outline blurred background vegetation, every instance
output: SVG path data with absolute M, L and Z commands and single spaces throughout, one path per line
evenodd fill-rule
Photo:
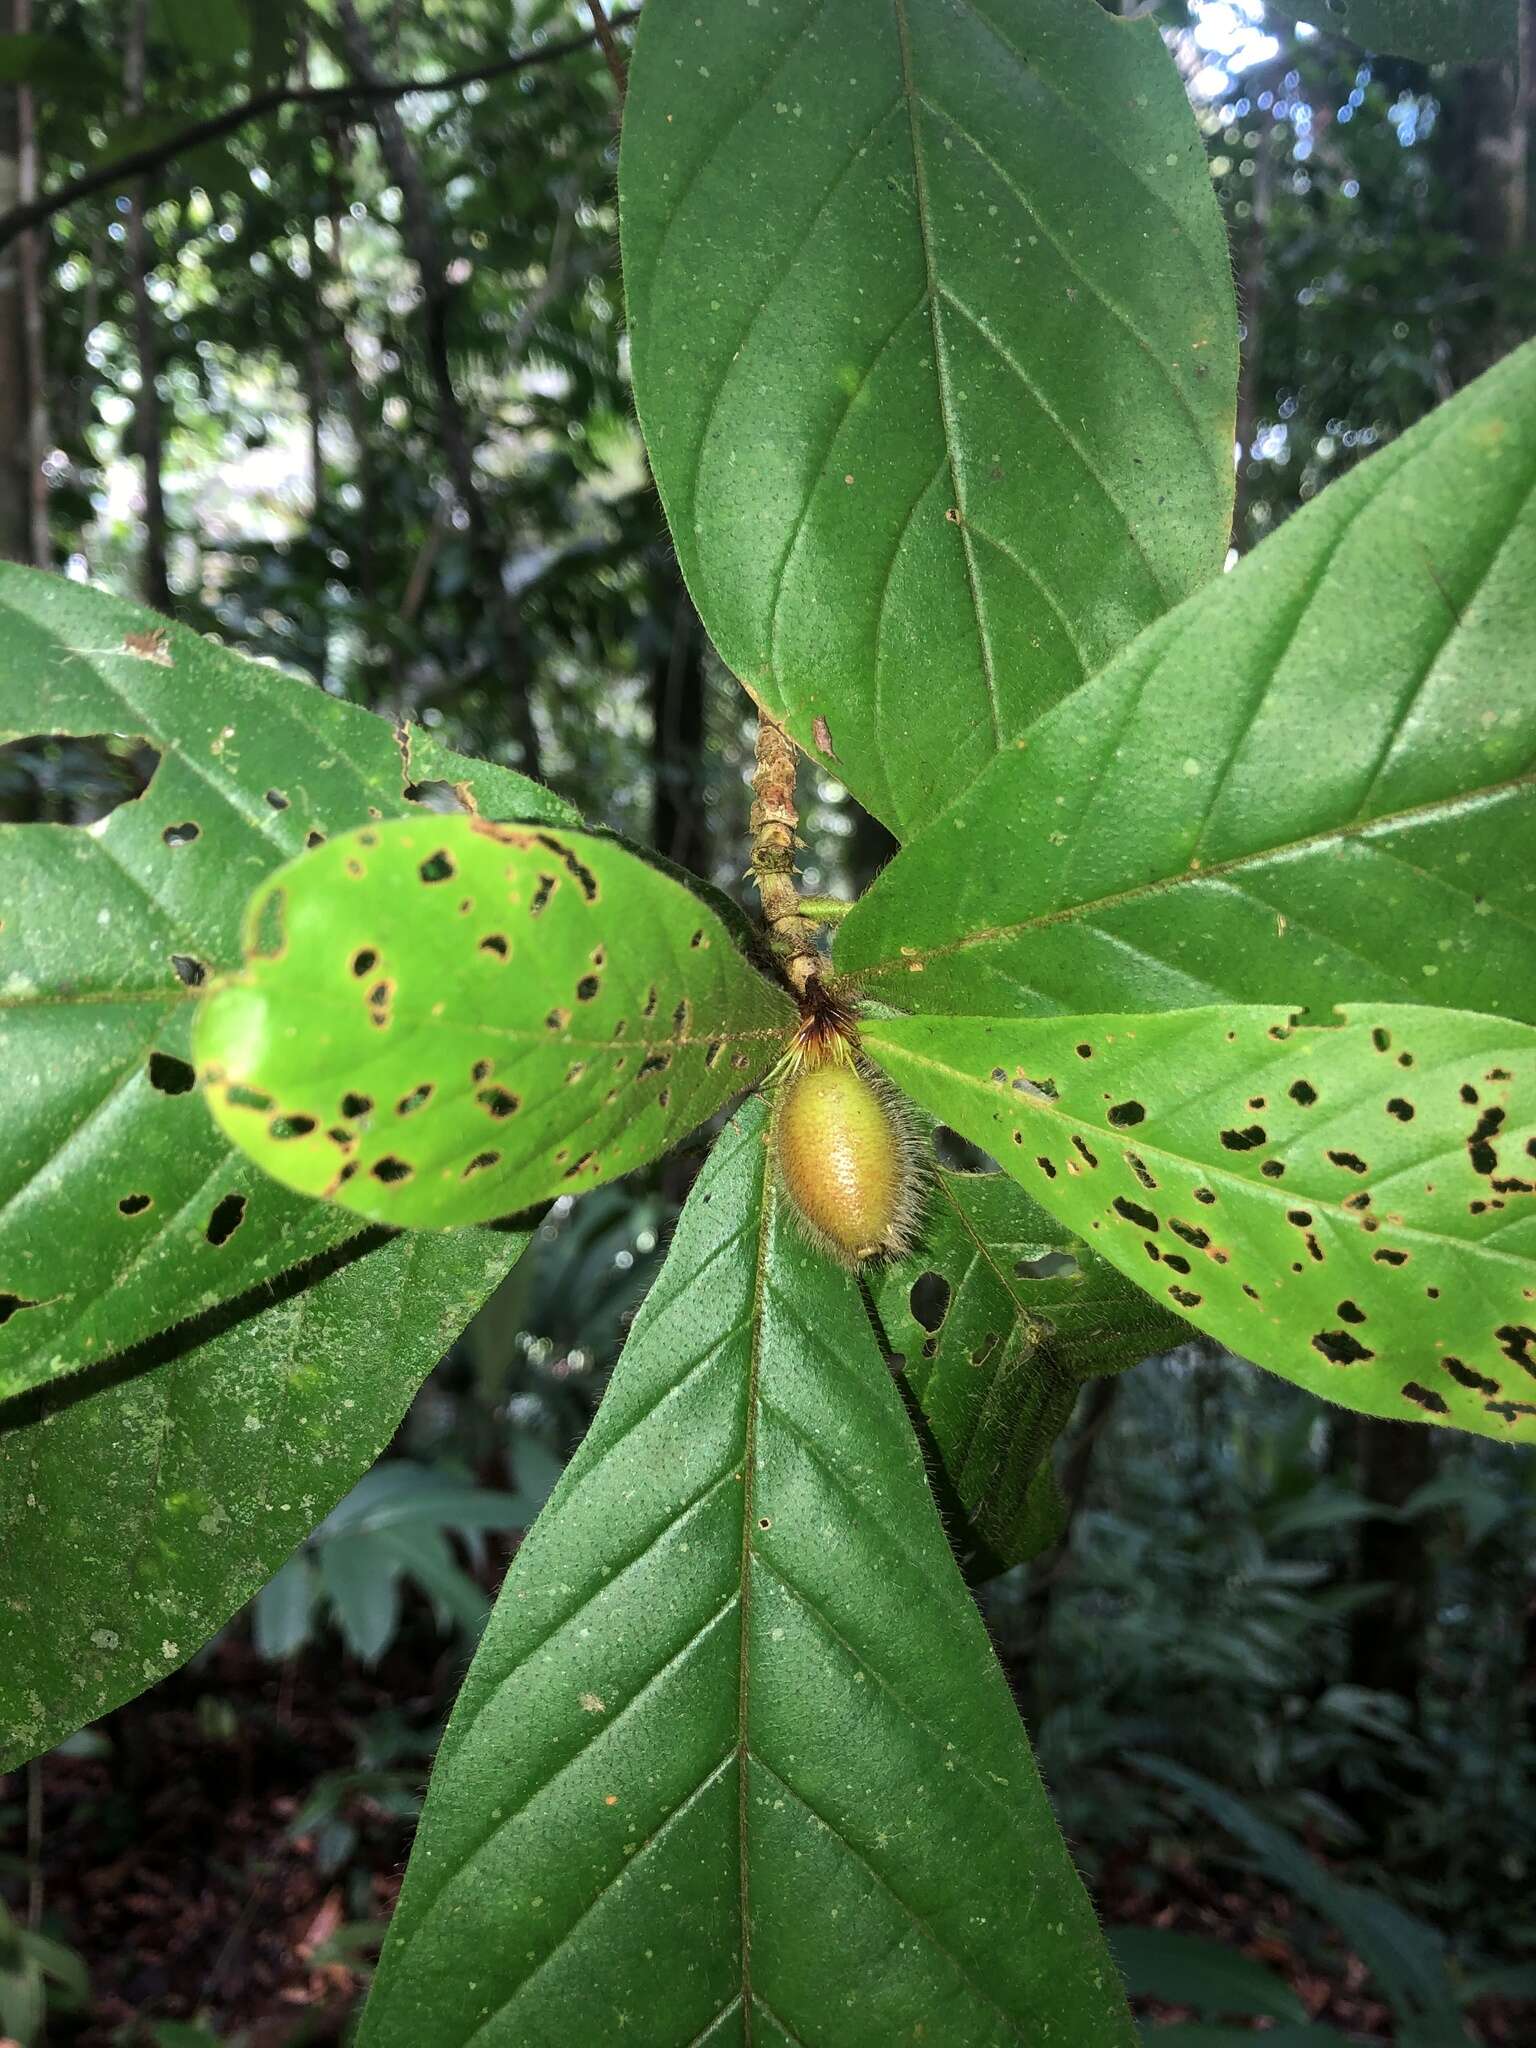
M 31 208 L 0 251 L 0 553 L 107 584 L 388 716 L 552 781 L 586 810 L 734 890 L 743 867 L 751 734 L 745 697 L 715 663 L 678 577 L 630 407 L 615 215 L 617 85 L 579 0 L 0 0 L 0 216 Z M 1335 1413 L 1205 1346 L 1092 1385 L 1060 1451 L 1072 1521 L 1061 1546 L 980 1592 L 1065 1825 L 1099 1896 L 1151 2034 L 1214 2048 L 1255 2024 L 1272 2043 L 1536 2041 L 1536 1467 L 1493 1445 Z M 393 1897 L 435 1739 L 505 1563 L 588 1421 L 698 1161 L 688 1155 L 549 1215 L 522 1266 L 425 1386 L 391 1451 L 240 1618 L 184 1671 L 0 1788 L 0 2038 L 181 2048 L 344 2039 Z M 1198 112 L 1230 232 L 1244 327 L 1235 552 L 1536 329 L 1536 0 L 1524 0 L 1526 66 L 1426 69 L 1265 17 L 1262 0 L 1166 0 L 1158 10 Z M 37 737 L 0 750 L 0 818 L 87 822 L 144 786 L 132 746 Z M 852 894 L 890 853 L 888 837 L 829 782 L 807 788 L 807 886 Z

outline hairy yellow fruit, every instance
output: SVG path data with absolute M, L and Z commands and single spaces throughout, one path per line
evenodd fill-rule
M 919 1207 L 920 1174 L 916 1148 L 900 1102 L 884 1082 L 850 1058 L 803 1066 L 781 1085 L 776 1106 L 772 1139 L 781 1180 L 809 1237 L 828 1254 L 852 1265 L 879 1255 L 899 1256 L 909 1249 Z

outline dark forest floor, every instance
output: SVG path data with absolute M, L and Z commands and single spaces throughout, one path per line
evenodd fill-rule
M 232 1632 L 203 1659 L 98 1725 L 110 1746 L 102 1756 L 52 1756 L 43 1763 L 45 1926 L 85 1958 L 94 1996 L 88 2016 L 54 2021 L 47 2039 L 63 2048 L 140 2048 L 156 2022 L 203 2017 L 221 2038 L 243 2029 L 247 2048 L 339 2042 L 366 1984 L 370 1956 L 397 1894 L 412 1825 L 360 1789 L 343 1806 L 357 1840 L 339 1869 L 327 1869 L 322 1834 L 294 1834 L 294 1822 L 323 1774 L 356 1768 L 358 1728 L 387 1713 L 429 1732 L 456 1684 L 455 1662 L 407 1640 L 370 1673 L 329 1645 L 314 1646 L 280 1671 L 256 1659 L 242 1633 Z M 1293 1901 L 1255 1882 L 1228 1883 L 1190 1860 L 1150 1872 L 1138 1845 L 1129 1845 L 1102 1870 L 1096 1890 L 1105 1921 L 1164 1925 L 1236 1945 L 1289 1979 L 1313 2017 L 1382 2044 L 1392 2040 L 1387 2011 L 1372 1997 L 1359 1959 L 1302 1942 Z M 1536 2008 L 1488 2005 L 1475 2016 L 1476 2039 L 1490 2048 L 1536 2041 Z M 389 1782 L 398 1796 L 419 1785 L 425 1766 L 407 1760 Z M 24 1778 L 0 1779 L 0 1808 L 24 1808 Z M 0 1841 L 0 1855 L 22 1856 L 20 1829 Z M 1157 2018 L 1185 2017 L 1174 2008 L 1155 2008 Z

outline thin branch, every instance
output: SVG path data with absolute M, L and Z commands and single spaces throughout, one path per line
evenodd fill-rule
M 160 142 L 129 153 L 0 214 L 0 247 L 80 200 L 154 171 L 186 152 L 227 135 L 286 106 L 337 108 L 380 100 L 396 100 L 412 94 L 453 92 L 471 84 L 488 82 L 576 54 L 600 42 L 600 31 L 595 29 L 487 64 L 434 78 L 351 83 L 335 87 L 277 87 L 251 97 Z M 607 18 L 609 28 L 625 26 L 638 20 L 639 8 L 628 8 Z
M 608 17 L 602 0 L 588 0 L 588 7 L 594 21 L 596 37 L 614 82 L 621 108 L 627 92 L 627 68 L 612 31 L 613 26 Z

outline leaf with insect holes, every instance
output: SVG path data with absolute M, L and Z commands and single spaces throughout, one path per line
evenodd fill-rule
M 1514 58 L 1518 49 L 1520 0 L 1268 0 L 1271 13 L 1347 36 L 1369 51 L 1427 61 L 1460 62 Z
M 295 861 L 262 887 L 246 912 L 246 965 L 210 991 L 194 1032 L 197 1061 L 211 1111 L 225 1133 L 284 1184 L 396 1226 L 449 1227 L 486 1221 L 611 1180 L 661 1154 L 766 1071 L 783 1049 L 797 1014 L 787 996 L 742 959 L 720 919 L 686 888 L 611 840 L 587 833 L 450 818 L 365 827 Z
M 890 864 L 839 929 L 836 962 L 870 993 L 902 1007 L 958 1015 L 1184 1008 L 1220 1001 L 1304 1004 L 1319 1012 L 1344 999 L 1429 1003 L 1536 1020 L 1536 448 L 1536 343 L 1524 348 L 1300 510 L 1234 569 L 1149 631 L 1108 670 L 1048 716 Z
M 186 1662 L 274 1570 L 384 1450 L 419 1385 L 520 1253 L 525 1238 L 499 1233 L 396 1237 L 367 1230 L 246 1316 L 169 1346 L 151 1371 L 139 1358 L 64 1381 L 9 1404 L 0 1421 L 0 1544 L 8 1596 L 0 1602 L 0 1772 L 42 1752 Z
M 798 0 L 701 8 L 695 0 L 645 0 L 625 114 L 620 175 L 622 241 L 638 411 L 680 562 L 710 636 L 751 693 L 901 836 L 922 824 L 1041 712 L 1078 686 L 1141 628 L 1219 570 L 1230 524 L 1236 357 L 1231 265 L 1197 124 L 1157 26 L 1113 20 L 1095 0 Z
M 1235 1351 L 1324 1397 L 1365 1413 L 1449 1424 L 1489 1436 L 1536 1442 L 1536 1028 L 1499 1018 L 1419 1007 L 1359 1004 L 1330 1024 L 1300 1024 L 1273 1008 L 1207 1009 L 1145 1017 L 895 1019 L 865 1026 L 866 1051 L 925 1107 L 994 1155 L 1031 1194 L 1149 1292 Z
M 89 827 L 47 823 L 0 824 L 0 1350 L 0 1399 L 115 1354 L 218 1304 L 236 1302 L 356 1233 L 355 1218 L 288 1193 L 247 1161 L 214 1128 L 195 1092 L 189 1039 L 198 986 L 238 960 L 242 904 L 264 876 L 325 835 L 387 815 L 424 815 L 416 799 L 428 782 L 498 815 L 570 822 L 570 807 L 526 778 L 451 754 L 421 733 L 397 736 L 384 721 L 99 591 L 0 563 L 0 634 L 6 651 L 0 744 L 39 735 L 129 735 L 158 755 L 147 790 Z
M 902 1261 L 874 1269 L 870 1285 L 882 1328 L 926 1419 L 942 1468 L 977 1534 L 1004 1565 L 1035 1554 L 1059 1535 L 1060 1499 L 1051 1466 L 1051 1450 L 1087 1378 L 1122 1370 L 1189 1334 L 1180 1317 L 1158 1305 L 1003 1174 L 940 1170 L 930 1183 L 920 1248 Z
M 1010 1694 L 928 1496 L 919 1448 L 870 1328 L 856 1278 L 816 1253 L 787 1214 L 769 1158 L 766 1106 L 753 1100 L 731 1119 L 705 1166 L 590 1431 L 517 1557 L 442 1741 L 418 1840 L 358 2039 L 361 2048 L 550 2048 L 567 2043 L 726 2044 L 973 2048 L 1049 2041 L 1129 2048 L 1135 2036 L 1104 1941 L 1052 1816 Z

